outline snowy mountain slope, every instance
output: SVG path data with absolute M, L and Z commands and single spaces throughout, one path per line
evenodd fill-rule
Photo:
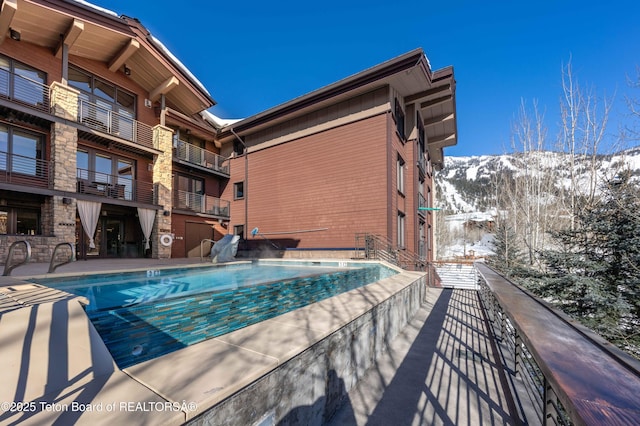
M 571 181 L 570 169 L 568 166 L 570 158 L 564 153 L 546 151 L 534 154 L 530 154 L 526 157 L 521 154 L 508 154 L 493 156 L 473 156 L 457 157 L 445 156 L 443 169 L 435 174 L 436 206 L 442 208 L 445 214 L 485 211 L 495 207 L 495 181 L 499 178 L 508 179 L 514 176 L 533 175 L 539 173 L 548 173 L 554 181 L 556 188 L 568 187 Z M 599 180 L 611 178 L 624 167 L 628 167 L 632 172 L 634 178 L 640 180 L 640 146 L 612 155 L 598 156 L 595 166 Z M 576 162 L 577 181 L 580 187 L 587 188 L 589 184 L 589 171 L 592 164 L 586 159 Z

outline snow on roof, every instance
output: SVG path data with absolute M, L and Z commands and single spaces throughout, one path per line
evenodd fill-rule
M 119 19 L 119 15 L 117 13 L 107 9 L 93 4 L 83 0 L 72 0 L 78 3 L 88 7 L 113 16 Z
M 211 98 L 211 95 L 206 88 L 184 64 L 174 55 L 167 49 L 161 41 L 149 33 L 151 41 L 179 68 L 205 93 Z M 77 3 L 93 9 L 97 11 L 111 15 L 117 18 L 121 17 L 120 15 L 112 11 L 93 4 L 83 0 L 72 0 Z
M 211 97 L 210 93 L 208 91 L 205 87 L 178 58 L 169 51 L 164 45 L 161 41 L 151 34 L 150 35 L 151 41 L 168 57 L 173 61 L 175 65 L 179 67 L 182 71 L 192 79 L 192 81 L 198 85 L 202 91 Z
M 206 110 L 201 112 L 202 118 L 215 126 L 215 127 L 220 128 L 231 125 L 242 120 L 243 119 L 223 119 L 217 116 Z

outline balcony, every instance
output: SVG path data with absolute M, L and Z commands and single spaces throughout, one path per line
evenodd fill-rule
M 229 201 L 202 194 L 178 190 L 174 192 L 173 209 L 182 210 L 190 212 L 209 215 L 226 218 L 230 218 L 230 203 Z
M 118 175 L 111 175 L 94 171 L 77 168 L 77 193 L 117 200 L 128 201 L 147 204 L 153 204 L 154 197 L 153 184 L 150 182 L 145 182 Z
M 155 148 L 153 140 L 153 128 L 132 118 L 130 115 L 113 111 L 112 106 L 105 103 L 102 105 L 89 102 L 80 98 L 78 100 L 78 114 L 77 121 L 85 126 L 97 131 L 111 135 L 129 142 L 149 148 Z
M 0 99 L 6 99 L 20 106 L 46 113 L 50 113 L 50 91 L 49 87 L 41 83 L 15 73 L 12 73 L 4 69 L 0 69 Z
M 91 103 L 84 99 L 78 99 L 78 111 L 77 122 L 95 130 L 147 148 L 155 148 L 153 140 L 153 128 L 134 119 L 129 115 L 113 111 L 108 104 Z M 32 110 L 51 115 L 51 91 L 49 87 L 41 83 L 15 73 L 10 72 L 4 69 L 0 69 L 0 100 L 5 99 L 11 102 L 11 107 L 24 111 Z
M 50 188 L 51 184 L 50 173 L 51 168 L 49 161 L 13 154 L 9 154 L 5 152 L 0 152 L 0 182 L 30 187 Z
M 229 165 L 224 163 L 227 159 L 224 157 L 189 143 L 179 140 L 178 141 L 174 153 L 177 160 L 187 165 L 194 165 L 200 168 L 227 178 L 229 177 Z

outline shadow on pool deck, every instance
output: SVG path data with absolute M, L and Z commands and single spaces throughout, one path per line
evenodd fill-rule
M 348 425 L 474 425 L 478 424 L 505 425 L 520 424 L 499 358 L 493 352 L 483 315 L 476 292 L 461 290 L 431 290 L 427 294 L 428 302 L 422 307 L 400 335 L 392 343 L 389 351 L 383 355 L 349 394 L 343 405 L 328 424 L 329 426 Z

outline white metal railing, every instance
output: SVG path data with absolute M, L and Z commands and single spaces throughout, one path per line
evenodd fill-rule
M 29 107 L 45 112 L 50 112 L 50 88 L 44 84 L 4 69 L 0 69 L 0 96 Z
M 177 209 L 193 211 L 193 212 L 206 214 L 225 217 L 230 217 L 230 202 L 222 199 L 202 194 L 178 190 L 174 192 L 174 202 L 173 207 Z
M 78 113 L 77 121 L 88 127 L 120 138 L 135 143 L 152 148 L 154 147 L 152 127 L 136 120 L 127 114 L 117 112 L 112 110 L 112 105 L 105 103 L 99 104 L 88 102 L 87 100 L 79 98 Z
M 228 164 L 224 164 L 227 158 L 197 146 L 183 141 L 178 140 L 176 144 L 175 154 L 177 158 L 183 161 L 203 167 L 229 176 L 229 168 Z

